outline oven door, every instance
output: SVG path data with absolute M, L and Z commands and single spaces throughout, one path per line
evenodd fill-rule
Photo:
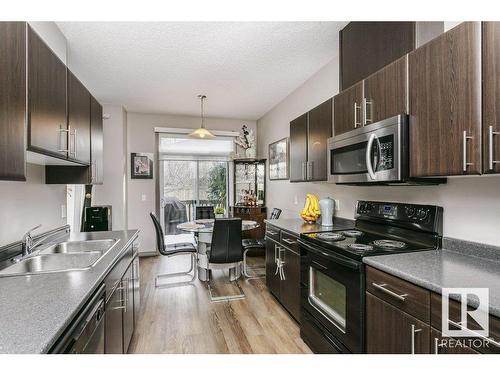
M 353 184 L 401 182 L 407 177 L 408 144 L 407 139 L 407 125 L 406 116 L 401 115 L 393 118 L 369 125 L 365 127 L 351 131 L 329 139 L 328 144 L 328 159 L 329 181 L 340 184 Z
M 301 296 L 303 309 L 326 328 L 328 332 L 353 353 L 362 353 L 364 342 L 363 336 L 364 328 L 363 310 L 364 302 L 364 275 L 362 263 L 340 255 L 301 242 L 301 246 L 304 251 L 304 255 L 301 268 L 302 286 Z

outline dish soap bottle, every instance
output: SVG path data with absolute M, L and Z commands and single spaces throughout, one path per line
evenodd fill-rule
M 329 197 L 324 197 L 326 198 L 322 198 L 319 202 L 321 213 L 321 226 L 326 227 L 332 227 L 333 225 L 333 218 L 335 210 L 335 201 Z

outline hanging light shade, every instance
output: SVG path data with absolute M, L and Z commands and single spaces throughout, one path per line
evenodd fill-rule
M 204 95 L 198 95 L 199 100 L 200 98 L 201 106 L 201 125 L 200 127 L 189 134 L 190 137 L 201 139 L 210 139 L 215 138 L 215 135 L 205 128 L 204 119 L 204 101 L 207 97 Z

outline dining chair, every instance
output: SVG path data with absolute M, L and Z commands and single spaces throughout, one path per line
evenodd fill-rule
M 241 218 L 225 218 L 223 219 L 215 219 L 211 245 L 208 255 L 208 287 L 211 301 L 217 302 L 222 301 L 226 301 L 245 298 L 245 294 L 236 280 L 235 285 L 240 292 L 235 295 L 214 296 L 214 291 L 210 279 L 212 270 L 229 269 L 231 279 L 231 270 L 237 272 L 243 259 L 241 243 L 242 239 L 242 222 Z
M 155 287 L 159 288 L 186 285 L 193 283 L 197 276 L 197 250 L 195 246 L 192 242 L 184 242 L 169 244 L 165 244 L 165 237 L 159 221 L 154 212 L 150 212 L 150 216 L 153 222 L 155 230 L 157 243 L 157 248 L 160 254 L 167 257 L 171 257 L 189 254 L 191 259 L 189 271 L 170 273 L 158 274 L 155 279 Z M 191 276 L 191 279 L 187 281 L 175 282 L 168 282 L 168 279 L 182 276 Z M 164 282 L 159 282 L 162 278 Z
M 265 239 L 242 239 L 243 255 L 243 273 L 246 277 L 251 279 L 256 278 L 261 278 L 265 276 L 265 267 L 258 267 L 250 268 L 247 263 L 247 256 L 249 251 L 256 252 L 261 252 L 265 251 L 266 241 L 265 243 Z M 277 219 L 280 217 L 282 210 L 278 208 L 273 208 L 272 213 L 271 211 L 270 219 Z M 249 269 L 253 271 L 255 275 L 250 275 Z
M 214 206 L 203 206 L 197 205 L 195 208 L 195 220 L 204 219 L 214 219 L 215 217 Z

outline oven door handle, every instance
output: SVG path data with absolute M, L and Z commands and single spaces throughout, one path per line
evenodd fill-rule
M 300 245 L 308 251 L 336 263 L 354 270 L 360 269 L 361 265 L 360 263 L 343 256 L 325 252 L 315 248 L 308 244 L 307 244 L 299 239 L 298 241 Z
M 377 178 L 375 172 L 378 167 L 379 162 L 380 158 L 380 143 L 378 138 L 376 134 L 372 133 L 369 138 L 367 145 L 365 158 L 366 162 L 367 170 L 369 175 L 372 180 L 376 180 Z M 371 153 L 371 151 L 373 146 L 373 142 L 376 140 L 377 142 L 377 150 L 378 154 L 377 159 L 377 164 L 374 169 L 372 162 Z

